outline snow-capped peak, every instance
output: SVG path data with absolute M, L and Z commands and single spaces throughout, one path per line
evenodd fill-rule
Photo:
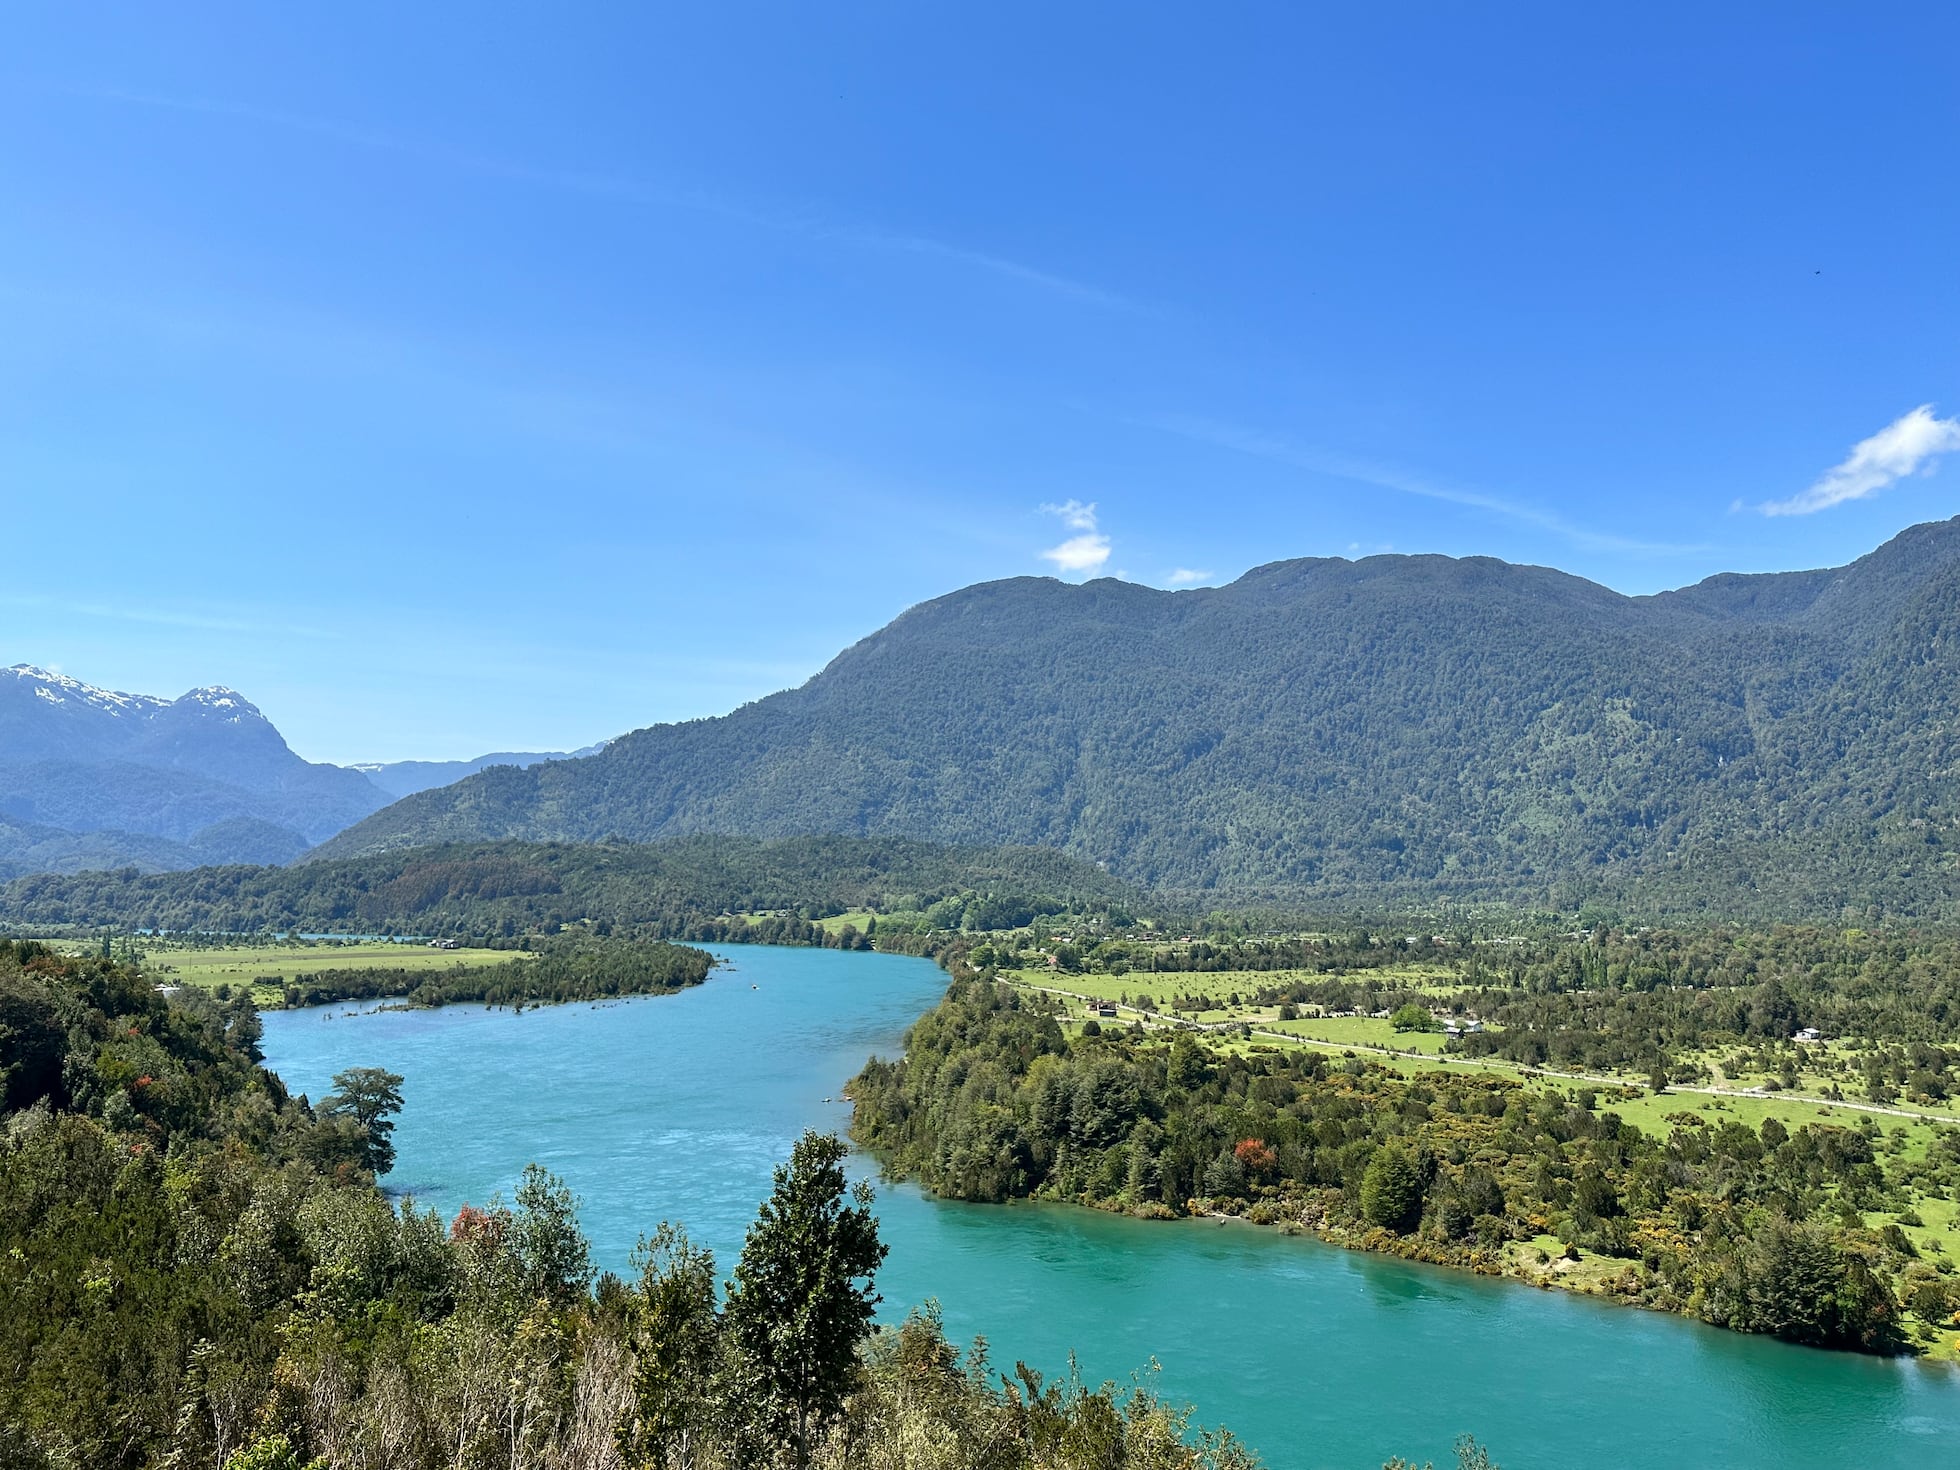
M 166 706 L 170 702 L 150 696 L 126 694 L 97 687 L 56 672 L 25 664 L 19 664 L 5 670 L 3 674 L 13 676 L 18 683 L 33 686 L 36 697 L 56 705 L 78 704 L 92 707 L 112 715 L 134 714 L 149 715 Z
M 180 705 L 190 705 L 213 711 L 234 722 L 249 718 L 262 718 L 261 712 L 238 692 L 225 686 L 206 686 L 186 692 L 175 702 Z
M 130 715 L 146 719 L 176 705 L 207 711 L 230 724 L 263 719 L 262 713 L 238 692 L 225 686 L 207 686 L 189 691 L 175 701 L 152 696 L 120 692 L 94 686 L 53 671 L 24 663 L 0 671 L 0 681 L 11 675 L 19 685 L 30 686 L 36 698 L 59 707 L 88 707 L 115 717 Z

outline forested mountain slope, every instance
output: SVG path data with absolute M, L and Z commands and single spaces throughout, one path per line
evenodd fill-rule
M 493 770 L 395 804 L 332 840 L 321 857 L 482 838 L 645 840 L 684 832 L 896 834 L 949 842 L 1051 844 L 1146 885 L 1281 891 L 1333 900 L 1429 892 L 1566 901 L 1605 888 L 1683 908 L 1750 902 L 1785 910 L 1924 912 L 1951 905 L 1956 892 L 1953 652 L 1960 640 L 1960 520 L 1919 526 L 1841 570 L 1716 578 L 1680 591 L 1636 599 L 1549 569 L 1435 556 L 1295 560 L 1259 567 L 1225 588 L 1165 592 L 1107 579 L 1076 586 L 1033 577 L 981 584 L 921 605 L 842 654 L 809 683 L 717 718 L 635 731 L 588 760 Z
M 150 867 L 183 867 L 206 862 L 283 862 L 386 803 L 387 795 L 360 773 L 301 759 L 253 704 L 222 686 L 198 689 L 172 700 L 108 691 L 50 671 L 19 665 L 0 671 L 0 825 L 0 866 L 68 868 L 105 858 Z

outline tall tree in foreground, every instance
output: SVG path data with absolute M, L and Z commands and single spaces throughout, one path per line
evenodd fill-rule
M 344 1070 L 333 1077 L 336 1091 L 323 1100 L 318 1111 L 327 1118 L 351 1118 L 365 1134 L 361 1161 L 376 1177 L 391 1171 L 395 1158 L 392 1136 L 395 1115 L 401 1111 L 403 1077 L 380 1068 L 363 1067 Z
M 740 1396 L 758 1431 L 790 1446 L 797 1466 L 807 1466 L 814 1434 L 838 1415 L 858 1372 L 858 1351 L 870 1335 L 877 1294 L 870 1279 L 885 1257 L 867 1184 L 848 1187 L 842 1167 L 847 1148 L 836 1136 L 808 1131 L 797 1143 L 788 1164 L 775 1169 L 773 1191 L 748 1233 L 729 1290 L 724 1320 L 744 1380 Z
M 544 1298 L 561 1307 L 585 1296 L 593 1276 L 589 1245 L 577 1221 L 578 1200 L 562 1179 L 535 1162 L 527 1165 L 515 1196 L 517 1209 L 510 1219 L 507 1237 L 521 1267 L 524 1290 L 532 1299 Z
M 663 1222 L 651 1237 L 641 1237 L 633 1258 L 641 1273 L 629 1318 L 633 1359 L 634 1414 L 617 1437 L 630 1460 L 664 1470 L 696 1464 L 695 1445 L 709 1436 L 715 1398 L 715 1375 L 722 1358 L 714 1254 L 695 1245 L 682 1227 Z

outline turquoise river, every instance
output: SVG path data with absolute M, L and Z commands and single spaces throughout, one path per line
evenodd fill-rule
M 1809 1350 L 1717 1331 L 1689 1321 L 1356 1253 L 1237 1224 L 1139 1222 L 1066 1207 L 963 1205 L 931 1200 L 909 1185 L 880 1184 L 878 1209 L 891 1256 L 879 1279 L 888 1317 L 935 1297 L 955 1341 L 985 1334 L 996 1366 L 1063 1370 L 1073 1349 L 1086 1377 L 1123 1379 L 1156 1360 L 1155 1387 L 1241 1435 L 1277 1470 L 1372 1470 L 1392 1454 L 1447 1461 L 1454 1436 L 1472 1432 L 1508 1470 L 1901 1467 L 1960 1465 L 1960 1371 Z M 905 1027 L 938 999 L 946 977 L 924 959 L 740 946 L 704 985 L 680 995 L 512 1012 L 473 1007 L 364 1013 L 346 1006 L 266 1014 L 268 1061 L 294 1091 L 321 1097 L 338 1068 L 379 1064 L 406 1076 L 397 1166 L 385 1184 L 445 1211 L 510 1191 L 527 1160 L 565 1176 L 583 1200 L 582 1219 L 602 1265 L 623 1271 L 636 1236 L 664 1217 L 678 1220 L 718 1253 L 725 1275 L 777 1163 L 803 1128 L 845 1129 L 842 1085 L 872 1052 L 895 1056 Z

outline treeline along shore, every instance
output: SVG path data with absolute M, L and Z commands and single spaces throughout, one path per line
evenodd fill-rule
M 1531 1092 L 1513 1081 L 1462 1073 L 1403 1078 L 1374 1062 L 1307 1054 L 1215 1055 L 1184 1032 L 1168 1038 L 1117 1031 L 1071 1039 L 1012 990 L 981 979 L 956 985 L 940 1008 L 913 1029 L 902 1060 L 871 1063 L 852 1085 L 857 1137 L 893 1166 L 947 1197 L 976 1200 L 1048 1197 L 1154 1216 L 1218 1212 L 1370 1249 L 1533 1279 L 1562 1270 L 1564 1245 L 1516 1247 L 1560 1231 L 1611 1260 L 1617 1268 L 1602 1284 L 1616 1296 L 1724 1325 L 1824 1345 L 1893 1353 L 1905 1347 L 1899 1274 L 1917 1263 L 1897 1232 L 1871 1231 L 1825 1207 L 1825 1196 L 1848 1187 L 1890 1188 L 1868 1130 L 1813 1123 L 1793 1134 L 1779 1124 L 1690 1127 L 1664 1142 L 1626 1124 L 1612 1111 Z M 1954 1296 L 1947 1278 L 1929 1271 L 1913 1283 L 1936 1321 L 1951 1315 Z M 1941 1167 L 1960 1168 L 1960 1150 L 1947 1149 Z
M 543 1005 L 668 993 L 704 983 L 716 961 L 701 949 L 659 941 L 603 940 L 563 938 L 541 941 L 506 962 L 486 964 L 463 961 L 437 971 L 377 964 L 343 967 L 327 964 L 251 990 L 269 990 L 286 1009 L 352 1000 L 391 999 L 427 1008 L 466 1001 L 494 1005 Z

